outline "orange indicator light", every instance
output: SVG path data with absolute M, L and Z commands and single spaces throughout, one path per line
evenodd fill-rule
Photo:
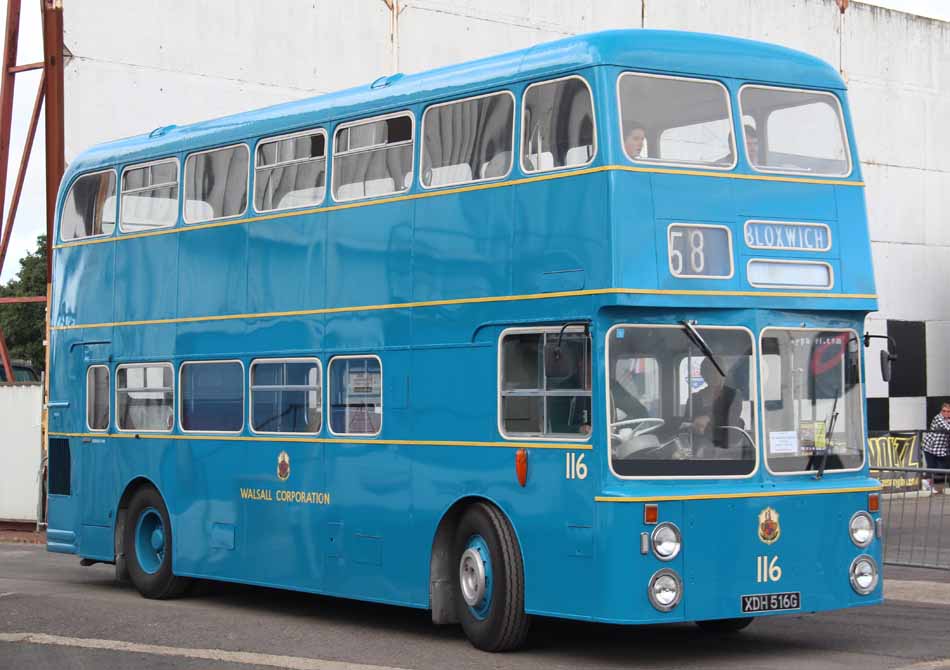
M 658 523 L 658 504 L 646 504 L 644 507 L 644 523 L 651 525 Z
M 517 450 L 515 458 L 516 464 L 516 472 L 517 478 L 521 486 L 525 488 L 526 484 L 528 471 L 528 454 L 526 449 L 522 448 Z
M 879 493 L 872 493 L 868 495 L 868 512 L 878 512 L 880 508 L 880 497 Z

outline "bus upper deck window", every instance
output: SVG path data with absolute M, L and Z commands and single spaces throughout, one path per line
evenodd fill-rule
M 183 213 L 186 224 L 208 221 L 240 215 L 246 210 L 248 185 L 248 149 L 245 144 L 188 155 L 185 165 L 185 200 Z
M 411 115 L 403 113 L 397 115 L 341 126 L 336 131 L 334 141 L 333 195 L 336 201 L 354 200 L 365 197 L 377 197 L 409 190 L 413 172 L 413 121 Z
M 324 200 L 326 175 L 326 132 L 317 130 L 286 137 L 264 140 L 259 143 L 256 151 L 254 196 L 255 208 L 258 212 L 287 209 L 318 204 Z
M 178 198 L 179 192 L 177 159 L 171 158 L 146 164 L 127 167 L 122 174 L 122 185 L 120 203 L 120 229 L 124 232 L 136 232 L 175 225 L 178 215 Z
M 509 91 L 428 107 L 423 117 L 421 182 L 426 187 L 446 186 L 504 177 L 511 169 L 514 120 L 514 97 Z
M 61 239 L 65 241 L 81 238 L 111 234 L 115 225 L 115 196 L 116 178 L 114 170 L 84 175 L 74 181 L 65 200 L 61 215 L 60 228 Z
M 730 169 L 736 165 L 735 146 L 728 93 L 722 84 L 715 81 L 633 73 L 628 72 L 620 75 L 618 86 L 620 101 L 624 152 L 630 160 L 688 165 L 698 164 L 723 169 Z
M 524 93 L 522 123 L 523 129 L 522 152 L 522 169 L 526 172 L 539 172 L 562 168 L 585 165 L 591 162 L 596 152 L 596 137 L 591 90 L 585 80 L 577 75 L 561 79 L 530 85 Z
M 751 166 L 757 170 L 839 177 L 850 175 L 851 163 L 840 103 L 833 93 L 747 85 L 741 89 L 739 99 L 747 140 L 754 135 L 755 142 L 746 141 L 746 155 Z

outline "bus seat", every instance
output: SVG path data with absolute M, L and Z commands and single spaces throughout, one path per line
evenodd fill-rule
M 140 228 L 144 229 L 172 225 L 177 218 L 177 198 L 136 196 L 137 195 L 127 195 L 122 197 L 121 210 L 121 218 L 125 230 Z
M 393 178 L 389 177 L 384 178 L 368 180 L 364 182 L 365 196 L 381 195 L 391 193 L 395 191 L 395 182 Z
M 214 219 L 214 211 L 212 206 L 208 203 L 201 200 L 195 200 L 187 199 L 184 205 L 184 216 L 187 221 L 199 221 Z
M 504 151 L 496 154 L 488 161 L 482 164 L 479 170 L 479 178 L 485 179 L 503 176 L 507 172 L 509 165 L 511 155 L 511 151 Z
M 430 186 L 437 186 L 447 184 L 452 184 L 471 181 L 473 177 L 471 166 L 467 163 L 455 164 L 431 169 L 431 173 Z
M 339 200 L 346 200 L 364 197 L 364 183 L 360 181 L 340 185 L 336 190 L 335 198 Z
M 565 158 L 565 166 L 576 165 L 581 165 L 589 162 L 592 156 L 592 145 L 583 145 L 581 146 L 573 147 L 567 151 Z
M 324 196 L 325 188 L 321 186 L 291 191 L 282 196 L 275 209 L 281 209 L 294 208 L 320 202 Z

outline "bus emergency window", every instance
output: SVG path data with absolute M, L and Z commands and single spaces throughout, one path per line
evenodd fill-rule
M 193 154 L 186 159 L 185 168 L 185 190 L 184 219 L 186 223 L 193 223 L 207 221 L 240 215 L 246 210 L 247 200 L 249 155 L 247 145 L 239 145 L 225 148 Z
M 265 140 L 258 144 L 256 152 L 255 179 L 255 207 L 257 211 L 280 210 L 318 204 L 324 199 L 326 175 L 326 134 L 322 130 L 271 140 Z
M 756 466 L 755 428 L 755 378 L 752 335 L 742 329 L 696 327 L 696 332 L 713 353 L 712 359 L 683 326 L 643 326 L 623 325 L 612 328 L 608 336 L 607 365 L 609 380 L 608 410 L 611 465 L 614 473 L 623 477 L 694 477 L 739 476 L 751 474 Z
M 322 372 L 319 359 L 290 359 L 277 361 L 261 360 L 252 362 L 250 372 L 251 414 L 251 427 L 255 432 L 268 433 L 301 433 L 314 434 L 320 431 L 322 420 Z
M 180 421 L 182 430 L 189 431 L 237 432 L 242 431 L 244 418 L 244 380 L 242 364 L 236 360 L 223 362 L 186 362 L 180 366 Z
M 407 191 L 411 185 L 413 168 L 413 121 L 409 114 L 395 116 L 348 125 L 337 129 L 334 141 L 333 195 L 335 200 L 343 201 L 373 196 L 377 197 Z
M 575 438 L 589 436 L 591 429 L 591 340 L 582 330 L 571 327 L 561 335 L 559 330 L 536 332 L 514 332 L 503 335 L 500 345 L 500 421 L 502 434 L 507 437 L 524 436 Z M 544 359 L 546 347 L 550 357 L 556 347 L 561 362 L 559 370 L 545 369 Z
M 772 397 L 766 397 L 764 417 L 767 465 L 774 473 L 793 473 L 819 470 L 823 467 L 828 471 L 859 468 L 863 465 L 864 450 L 863 404 L 860 383 L 859 339 L 852 331 L 787 330 L 771 328 L 763 331 L 762 342 L 763 359 L 762 374 Z
M 735 149 L 728 93 L 720 83 L 712 81 L 630 73 L 623 73 L 620 77 L 618 87 L 620 101 L 624 152 L 631 161 L 658 162 L 689 165 L 698 164 L 728 169 L 736 164 Z
M 171 431 L 173 427 L 174 407 L 173 369 L 170 364 L 158 363 L 154 364 L 136 364 L 119 366 L 116 371 L 116 417 L 117 425 L 120 430 Z
M 65 200 L 61 214 L 60 229 L 61 239 L 65 241 L 82 238 L 111 234 L 115 226 L 115 198 L 116 180 L 115 171 L 109 171 L 84 175 L 74 181 Z
M 421 178 L 423 186 L 430 187 L 461 184 L 502 177 L 509 173 L 511 165 L 514 121 L 514 99 L 511 93 L 505 92 L 429 107 L 423 117 L 422 171 Z
M 178 163 L 175 158 L 127 168 L 122 172 L 122 186 L 120 202 L 120 229 L 124 232 L 135 232 L 174 225 L 177 221 L 179 188 L 178 181 Z
M 526 172 L 539 172 L 562 168 L 585 165 L 591 162 L 596 151 L 596 136 L 591 91 L 584 79 L 575 76 L 558 80 L 532 85 L 525 90 L 523 101 L 523 112 L 522 169 Z
M 86 402 L 87 424 L 90 430 L 97 431 L 108 430 L 110 409 L 110 378 L 108 366 L 97 365 L 89 367 L 87 371 L 87 381 Z
M 822 176 L 847 176 L 851 170 L 850 156 L 839 99 L 831 93 L 755 86 L 744 86 L 740 92 L 739 100 L 742 115 L 748 160 L 755 170 L 800 173 Z
M 329 424 L 332 433 L 340 435 L 378 435 L 381 429 L 382 417 L 382 373 L 380 360 L 376 357 L 360 357 L 339 357 L 331 359 L 328 372 L 329 386 L 328 398 L 330 415 Z

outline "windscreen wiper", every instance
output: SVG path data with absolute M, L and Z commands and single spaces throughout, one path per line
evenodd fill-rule
M 725 379 L 726 375 L 709 346 L 691 323 L 685 320 L 679 321 L 686 331 L 691 340 L 694 342 L 713 364 L 722 377 Z
M 825 445 L 816 477 L 816 479 L 821 479 L 824 473 L 827 461 L 828 452 L 830 449 L 830 438 L 832 434 L 838 417 L 837 404 L 840 394 L 840 389 L 836 391 L 830 419 L 827 421 L 828 425 L 825 435 Z

